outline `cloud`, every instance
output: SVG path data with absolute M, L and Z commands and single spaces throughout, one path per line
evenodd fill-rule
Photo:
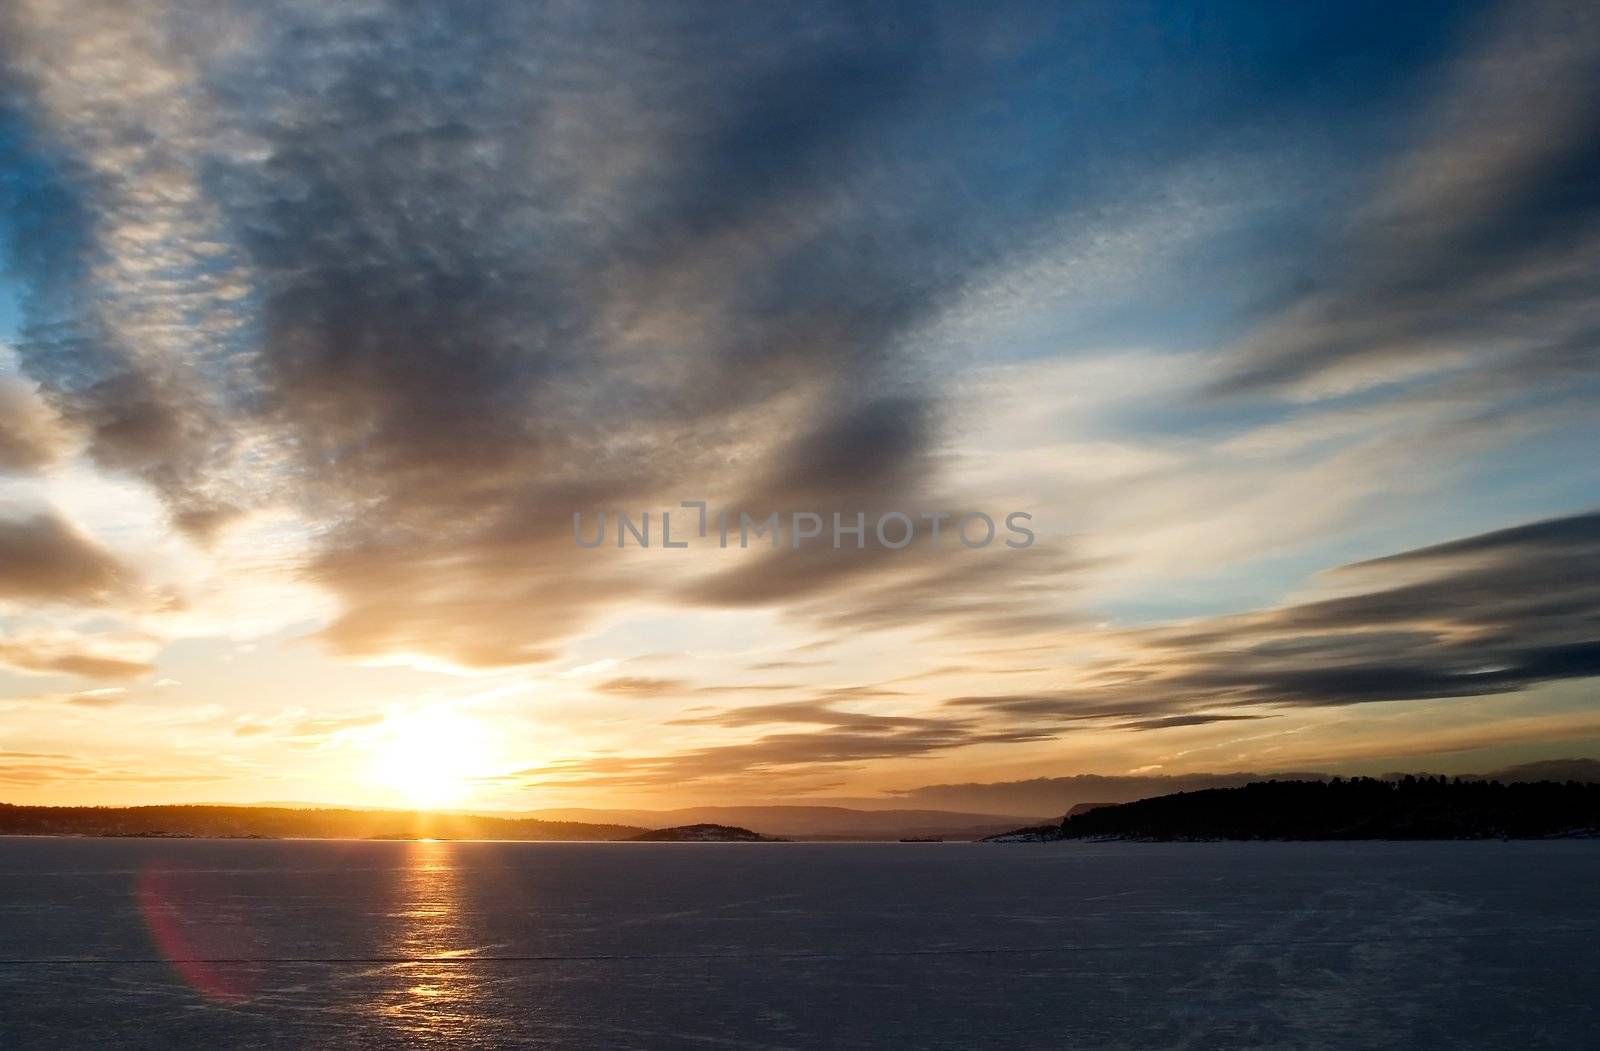
M 104 606 L 129 595 L 135 576 L 131 569 L 54 513 L 40 513 L 24 519 L 0 520 L 0 599 L 41 603 L 65 603 L 88 606 Z
M 124 702 L 128 692 L 125 688 L 110 687 L 77 692 L 66 698 L 67 703 L 77 706 L 95 708 L 113 706 Z
M 351 730 L 358 730 L 383 724 L 387 716 L 381 712 L 370 712 L 345 715 L 315 716 L 307 717 L 303 709 L 288 709 L 273 717 L 246 719 L 235 724 L 232 730 L 233 736 L 245 738 L 267 735 L 304 742 L 331 738 Z
M 708 747 L 667 755 L 644 754 L 558 761 L 518 772 L 525 786 L 598 787 L 644 786 L 714 781 L 738 776 L 766 786 L 768 792 L 784 781 L 813 778 L 819 767 L 836 766 L 845 768 L 870 761 L 925 756 L 967 745 L 1014 743 L 1046 739 L 1049 734 L 1027 731 L 974 732 L 956 720 L 886 733 L 878 731 L 829 730 L 825 732 L 768 734 L 735 744 Z
M 285 730 L 285 736 L 296 737 L 325 737 L 352 729 L 358 729 L 377 725 L 385 721 L 385 715 L 380 712 L 343 716 L 332 716 L 311 718 L 298 721 Z
M 337 595 L 342 608 L 320 637 L 341 656 L 490 668 L 552 660 L 566 641 L 632 600 L 752 607 L 814 599 L 818 618 L 858 601 L 867 627 L 904 625 L 891 590 L 915 588 L 932 618 L 997 620 L 1020 566 L 907 569 L 910 559 L 784 553 L 711 572 L 573 552 L 570 515 L 703 497 L 736 507 L 914 508 L 939 485 L 956 416 L 945 366 L 918 344 L 961 301 L 1051 254 L 1065 224 L 1139 198 L 1141 178 L 1208 149 L 1193 115 L 1159 103 L 1177 97 L 1203 105 L 1216 128 L 1257 119 L 1232 85 L 1169 60 L 1193 45 L 1132 14 L 1044 13 L 1029 5 L 948 9 L 896 20 L 846 4 L 795 12 L 749 8 L 711 23 L 694 11 L 626 4 L 597 13 L 503 2 L 453 9 L 163 2 L 8 8 L 3 65 L 28 133 L 29 206 L 52 216 L 19 259 L 40 305 L 16 346 L 23 367 L 103 469 L 135 475 L 159 493 L 180 529 L 209 540 L 253 506 L 293 506 L 315 547 L 301 575 Z M 1127 39 L 1141 40 L 1139 102 L 1078 63 L 1056 61 L 1065 45 L 1112 54 Z M 1244 55 L 1230 42 L 1229 58 L 1287 92 L 1299 79 L 1266 43 Z M 951 599 L 959 587 L 987 589 L 989 598 Z M 1059 612 L 1023 610 L 1029 624 Z
M 921 474 L 932 401 L 901 381 L 895 340 L 1004 235 L 998 226 L 977 241 L 972 223 L 930 241 L 928 221 L 965 189 L 948 177 L 906 185 L 896 157 L 867 164 L 889 127 L 947 122 L 942 83 L 983 84 L 986 61 L 925 26 L 885 36 L 844 8 L 822 12 L 782 51 L 752 46 L 776 30 L 772 14 L 730 20 L 712 48 L 697 18 L 643 7 L 595 19 L 507 3 L 471 16 L 392 9 L 376 21 L 359 11 L 171 5 L 65 13 L 43 4 L 8 17 L 12 72 L 61 162 L 52 173 L 76 205 L 74 232 L 50 244 L 63 325 L 18 342 L 23 363 L 66 417 L 86 430 L 97 463 L 142 477 L 162 494 L 179 526 L 206 537 L 252 500 L 287 499 L 308 515 L 323 543 L 306 574 L 344 599 L 344 609 L 322 638 L 347 656 L 428 655 L 474 668 L 543 661 L 605 606 L 651 593 L 655 582 L 609 562 L 574 560 L 570 515 L 693 492 L 896 492 Z M 794 440 L 748 439 L 759 424 L 799 428 Z M 899 183 L 892 205 L 879 187 Z
M 558 761 L 516 772 L 528 787 L 619 787 L 736 780 L 763 784 L 769 793 L 777 783 L 813 782 L 821 770 L 850 767 L 870 761 L 931 755 L 970 745 L 1016 743 L 1046 739 L 1057 731 L 985 727 L 980 720 L 944 715 L 918 716 L 885 715 L 839 709 L 832 697 L 804 701 L 745 706 L 673 720 L 673 725 L 745 730 L 763 726 L 812 727 L 806 730 L 786 730 L 670 754 L 613 756 Z M 857 699 L 872 696 L 872 691 L 850 693 Z
M 1015 719 L 1073 721 L 1122 713 L 1140 716 L 1129 728 L 1151 729 L 1256 706 L 1271 710 L 1514 693 L 1548 682 L 1600 675 L 1600 581 L 1573 569 L 1600 559 L 1600 512 L 1536 522 L 1344 567 L 1326 574 L 1329 585 L 1350 590 L 1345 594 L 1254 612 L 1116 633 L 1126 651 L 1095 665 L 1082 685 L 1056 691 L 953 698 L 946 705 L 959 710 L 981 710 Z
M 609 679 L 594 686 L 595 691 L 604 693 L 635 696 L 651 696 L 683 692 L 687 684 L 681 679 L 626 676 Z
M 1600 325 L 1593 308 L 1600 286 L 1590 264 L 1600 243 L 1600 194 L 1592 175 L 1600 120 L 1592 73 L 1600 54 L 1600 18 L 1590 7 L 1552 1 L 1501 6 L 1477 28 L 1478 42 L 1455 60 L 1417 121 L 1418 134 L 1364 203 L 1327 242 L 1305 274 L 1305 291 L 1246 340 L 1229 366 L 1222 388 L 1233 392 L 1286 389 L 1313 398 L 1510 357 L 1504 383 L 1526 383 L 1534 372 L 1594 379 Z
M 742 727 L 781 724 L 816 725 L 864 731 L 897 732 L 911 730 L 937 731 L 951 726 L 949 721 L 936 718 L 890 716 L 840 710 L 832 706 L 833 697 L 814 700 L 745 706 L 721 711 L 708 715 L 673 720 L 676 725 L 708 725 L 726 727 Z M 860 698 L 863 693 L 853 693 L 846 696 Z
M 84 756 L 60 756 L 55 758 L 76 760 L 72 762 L 57 762 L 45 763 L 29 760 L 17 763 L 0 762 L 0 784 L 24 789 L 53 784 L 80 785 L 86 783 L 117 784 L 211 784 L 231 780 L 232 774 L 195 772 L 180 774 L 155 774 L 97 764 Z
M 147 657 L 107 646 L 100 642 L 40 633 L 15 636 L 0 636 L 0 665 L 31 674 L 65 674 L 94 679 L 116 681 L 138 678 L 153 672 L 155 667 Z
M 1215 713 L 1196 713 L 1135 720 L 1117 724 L 1115 728 L 1139 731 L 1161 730 L 1178 727 L 1206 725 L 1211 723 L 1254 720 L 1266 717 L 1258 715 L 1234 715 Z
M 67 437 L 59 421 L 30 387 L 0 373 L 0 472 L 31 472 L 51 464 L 64 454 L 68 446 Z
M 1107 655 L 1076 666 L 1062 659 L 1060 673 L 1077 681 L 1060 688 L 949 697 L 929 710 L 890 714 L 860 709 L 903 694 L 877 686 L 841 687 L 804 700 L 753 704 L 679 717 L 671 725 L 737 731 L 781 727 L 754 737 L 667 753 L 565 760 L 520 772 L 533 786 L 619 787 L 773 777 L 798 780 L 872 761 L 926 756 L 981 745 L 1046 741 L 1077 731 L 1108 730 L 1159 733 L 1214 724 L 1263 720 L 1304 708 L 1515 693 L 1549 682 L 1600 675 L 1600 581 L 1572 569 L 1600 560 L 1600 513 L 1542 521 L 1342 567 L 1325 574 L 1328 586 L 1347 593 L 1263 610 L 1142 629 L 1037 636 L 1064 657 L 1070 649 L 1115 643 Z M 1028 812 L 1010 803 L 1000 810 Z

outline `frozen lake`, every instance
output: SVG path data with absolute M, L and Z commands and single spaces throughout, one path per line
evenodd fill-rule
M 1579 1047 L 1600 1027 L 1600 842 L 1242 844 L 579 844 L 176 841 L 0 838 L 0 1046 L 365 1047 L 415 1045 L 662 1048 L 977 1047 L 1200 1048 Z

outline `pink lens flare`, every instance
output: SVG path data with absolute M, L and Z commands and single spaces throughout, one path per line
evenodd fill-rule
M 246 959 L 253 939 L 239 918 L 223 913 L 217 906 L 216 886 L 204 872 L 175 868 L 157 863 L 146 867 L 139 875 L 135 889 L 140 912 L 154 945 L 188 985 L 211 1002 L 240 1003 L 250 998 L 253 984 L 249 970 L 238 965 Z

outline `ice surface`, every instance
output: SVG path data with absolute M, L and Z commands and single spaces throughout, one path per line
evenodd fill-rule
M 1600 1028 L 1600 842 L 1091 844 L 587 844 L 263 842 L 0 839 L 0 1046 L 382 1047 L 387 1045 L 687 1048 L 1579 1047 Z

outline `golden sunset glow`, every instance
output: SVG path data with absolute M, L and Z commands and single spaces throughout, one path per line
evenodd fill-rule
M 493 758 L 488 731 L 480 721 L 445 708 L 430 708 L 393 717 L 383 726 L 373 746 L 372 778 L 381 786 L 394 794 L 407 805 L 418 808 L 433 808 L 453 806 L 472 801 L 473 778 L 486 774 Z

